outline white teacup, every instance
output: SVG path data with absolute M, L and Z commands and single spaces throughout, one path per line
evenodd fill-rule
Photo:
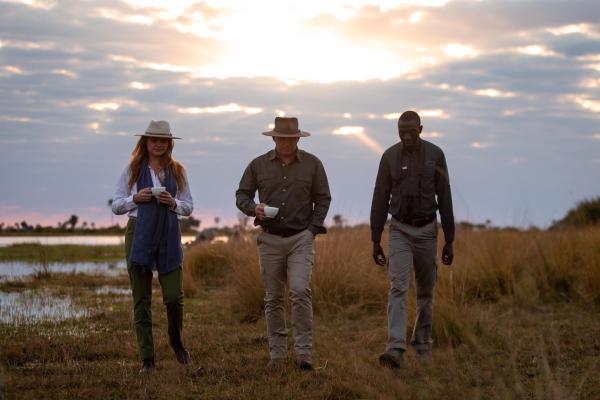
M 154 196 L 158 196 L 167 189 L 165 188 L 167 187 L 161 186 L 159 187 L 153 187 L 152 190 L 152 195 Z
M 278 214 L 279 208 L 270 206 L 265 206 L 264 209 L 265 216 L 269 218 L 273 218 Z

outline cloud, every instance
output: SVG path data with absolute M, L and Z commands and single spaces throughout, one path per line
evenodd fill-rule
M 34 0 L 3 0 L 6 2 L 26 5 L 33 8 L 43 9 L 47 10 L 52 8 L 56 5 L 56 1 Z
M 446 45 L 443 49 L 444 53 L 449 56 L 459 58 L 469 57 L 473 57 L 477 55 L 477 53 L 474 48 L 470 46 L 457 43 L 453 43 Z
M 333 130 L 333 135 L 339 135 L 358 139 L 361 143 L 374 152 L 378 155 L 382 154 L 384 150 L 381 145 L 372 139 L 366 132 L 364 127 L 360 126 L 342 126 Z
M 583 23 L 579 24 L 573 24 L 561 26 L 560 27 L 548 28 L 547 30 L 554 35 L 557 36 L 567 35 L 576 33 L 581 34 L 591 34 L 592 30 L 591 25 Z
M 140 106 L 139 102 L 135 100 L 126 98 L 114 98 L 116 99 L 105 100 L 101 100 L 96 102 L 88 103 L 87 108 L 97 111 L 116 111 L 122 108 L 122 107 L 139 108 L 143 110 L 144 106 Z
M 479 96 L 490 97 L 494 98 L 499 97 L 507 98 L 514 97 L 516 94 L 513 92 L 507 91 L 503 91 L 493 88 L 487 88 L 485 89 L 481 89 L 477 90 L 476 89 L 474 93 Z
M 242 112 L 248 114 L 257 114 L 263 112 L 263 109 L 259 107 L 248 107 L 239 105 L 235 103 L 229 103 L 229 104 L 207 107 L 197 107 L 177 108 L 177 112 L 184 114 L 206 114 L 204 113 L 212 114 L 231 113 Z
M 575 95 L 573 96 L 569 96 L 567 97 L 583 108 L 592 112 L 596 113 L 600 113 L 600 100 L 590 99 L 584 96 L 581 96 Z
M 52 42 L 38 42 L 18 40 L 0 40 L 0 48 L 4 47 L 11 48 L 32 50 L 30 49 L 41 50 L 45 50 L 54 49 L 56 45 Z
M 129 83 L 129 87 L 139 90 L 145 90 L 153 88 L 154 86 L 153 84 L 134 81 Z
M 59 68 L 51 70 L 51 74 L 62 75 L 72 79 L 77 79 L 78 77 L 77 73 L 74 72 L 66 69 L 61 69 Z
M 427 139 L 441 138 L 441 137 L 445 136 L 444 133 L 436 131 L 433 131 L 429 132 L 422 132 L 420 136 L 421 137 Z
M 577 199 L 593 194 L 589 184 L 595 177 L 588 165 L 597 153 L 599 51 L 597 34 L 600 11 L 589 2 L 494 2 L 451 1 L 438 8 L 400 2 L 307 2 L 296 6 L 299 18 L 294 23 L 295 41 L 270 42 L 273 30 L 263 30 L 244 38 L 262 50 L 258 52 L 232 40 L 248 31 L 230 26 L 232 20 L 251 26 L 262 20 L 243 15 L 233 2 L 221 1 L 204 4 L 192 2 L 56 2 L 53 7 L 39 8 L 24 4 L 0 3 L 0 102 L 0 140 L 6 148 L 0 165 L 20 170 L 18 178 L 5 173 L 0 179 L 1 186 L 17 188 L 5 194 L 7 203 L 18 204 L 28 210 L 69 215 L 84 204 L 102 209 L 114 189 L 114 180 L 127 161 L 136 139 L 133 134 L 143 131 L 150 119 L 165 119 L 184 140 L 176 144 L 175 155 L 188 168 L 198 211 L 218 209 L 222 217 L 237 215 L 231 194 L 249 160 L 271 148 L 273 143 L 259 134 L 278 115 L 297 116 L 312 136 L 299 143 L 322 159 L 333 187 L 336 211 L 366 220 L 371 199 L 367 190 L 356 195 L 356 184 L 372 185 L 380 152 L 398 141 L 396 121 L 402 111 L 414 109 L 422 115 L 425 137 L 444 149 L 457 191 L 463 195 L 455 200 L 457 219 L 486 215 L 499 222 L 522 201 L 536 206 L 535 221 L 542 225 Z M 461 58 L 443 52 L 448 43 L 472 49 Z M 112 11 L 112 19 L 95 12 L 99 7 Z M 527 169 L 521 168 L 510 160 L 527 160 Z M 283 1 L 275 6 L 274 15 L 285 10 Z M 26 196 L 24 188 L 35 188 L 35 196 Z M 328 80 L 306 79 L 308 73 Z M 564 140 L 565 132 L 574 132 L 569 141 Z M 557 173 L 549 178 L 545 173 L 549 168 Z M 63 195 L 76 188 L 78 196 Z M 43 205 L 34 199 L 48 199 Z
M 17 122 L 24 123 L 31 122 L 31 119 L 26 117 L 21 117 L 6 115 L 0 115 L 0 121 L 7 122 Z
M 446 119 L 450 117 L 445 110 L 439 109 L 421 109 L 416 111 L 421 117 L 438 118 Z M 383 118 L 387 120 L 397 120 L 401 117 L 401 113 L 388 113 L 383 115 Z
M 538 45 L 530 45 L 526 46 L 523 46 L 516 49 L 519 53 L 528 55 L 548 57 L 549 56 L 557 56 L 558 53 L 548 49 L 544 46 Z
M 0 74 L 5 75 L 20 75 L 24 73 L 22 69 L 16 66 L 6 65 L 7 66 L 3 66 L 2 69 L 3 72 L 0 72 Z
M 424 16 L 425 16 L 425 13 L 421 11 L 416 11 L 409 15 L 409 22 L 413 24 L 416 24 L 422 21 Z
M 485 149 L 490 147 L 494 144 L 490 143 L 482 142 L 476 142 L 478 141 L 470 143 L 470 146 L 471 148 L 480 150 L 481 149 Z
M 137 24 L 146 25 L 151 25 L 154 23 L 155 19 L 149 16 L 143 15 L 133 15 L 125 13 L 119 10 L 106 8 L 97 8 L 94 10 L 94 14 L 100 17 L 113 20 L 120 22 Z

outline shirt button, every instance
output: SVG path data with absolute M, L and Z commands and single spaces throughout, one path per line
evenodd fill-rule
M 287 179 L 286 175 L 285 177 L 284 175 L 283 179 Z
M 283 192 L 287 192 L 286 191 L 285 187 L 284 189 L 282 189 Z
M 283 217 L 279 218 L 282 220 L 285 218 Z
M 285 202 L 282 202 L 282 206 L 285 206 Z

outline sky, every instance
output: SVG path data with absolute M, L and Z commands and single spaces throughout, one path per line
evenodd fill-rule
M 273 1 L 115 0 L 104 1 L 0 0 L 0 223 L 26 222 L 55 225 L 74 214 L 99 226 L 115 222 L 124 223 L 126 217 L 112 217 L 107 202 L 138 138 L 151 120 L 168 120 L 175 135 L 184 138 L 176 143 L 173 156 L 185 165 L 195 205 L 194 216 L 207 228 L 218 216 L 224 225 L 238 220 L 234 194 L 246 164 L 273 147 L 273 141 L 260 133 L 270 128 L 276 116 L 299 117 L 300 128 L 313 134 L 300 140 L 299 147 L 320 157 L 327 171 L 333 198 L 327 221 L 339 213 L 350 223 L 368 222 L 374 182 L 381 153 L 398 141 L 397 118 L 404 110 L 416 110 L 422 116 L 423 138 L 443 148 L 448 162 L 456 220 L 475 222 L 489 220 L 497 226 L 548 226 L 581 200 L 600 195 L 600 7 L 597 1 L 558 0 L 333 0 Z

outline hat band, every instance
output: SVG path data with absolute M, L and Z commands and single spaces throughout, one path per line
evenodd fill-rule
M 287 134 L 294 134 L 302 132 L 298 129 L 297 130 L 289 129 L 281 129 L 275 128 L 273 131 L 275 132 Z

